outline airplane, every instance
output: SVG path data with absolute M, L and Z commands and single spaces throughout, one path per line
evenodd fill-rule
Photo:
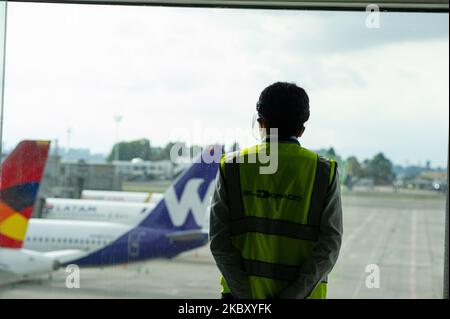
M 164 198 L 157 203 L 154 208 L 143 211 L 141 219 L 135 224 L 127 224 L 103 221 L 63 220 L 56 220 L 37 218 L 30 219 L 24 245 L 27 249 L 43 252 L 50 252 L 65 249 L 83 251 L 82 255 L 72 259 L 68 258 L 61 265 L 75 264 L 79 266 L 99 266 L 134 262 L 159 257 L 171 258 L 182 252 L 202 246 L 208 242 L 208 233 L 202 226 L 207 225 L 208 219 L 207 213 L 221 154 L 223 150 L 222 146 L 209 146 L 194 162 L 189 169 L 185 170 L 164 193 Z
M 30 217 L 36 200 L 38 187 L 48 152 L 49 142 L 44 143 L 33 141 L 27 141 L 27 147 L 18 147 L 8 157 L 2 165 L 0 224 L 0 284 L 11 282 L 39 274 L 49 273 L 63 266 L 74 264 L 81 266 L 102 266 L 140 261 L 158 257 L 173 257 L 180 253 L 207 244 L 208 232 L 201 225 L 207 225 L 208 219 L 207 209 L 222 150 L 210 146 L 193 165 L 179 177 L 165 193 L 165 197 L 136 225 L 125 225 L 120 223 L 35 219 Z M 17 213 L 13 210 L 20 206 L 25 208 Z M 29 173 L 16 174 L 16 179 L 10 179 L 18 171 Z M 30 143 L 35 148 L 30 150 Z M 200 223 L 203 218 L 206 223 Z M 203 157 L 209 158 L 206 162 Z
M 96 221 L 111 222 L 129 225 L 135 225 L 143 219 L 147 213 L 154 209 L 158 202 L 164 198 L 164 194 L 158 193 L 134 192 L 106 191 L 86 190 L 82 192 L 82 198 L 96 198 L 94 199 L 47 198 L 43 199 L 36 215 L 41 218 L 50 219 L 67 220 Z M 147 199 L 152 198 L 157 198 L 149 202 L 144 202 L 144 194 Z
M 100 200 L 89 200 L 62 198 L 46 198 L 41 210 L 37 215 L 44 219 L 49 220 L 55 219 L 62 220 L 71 220 L 100 221 L 111 222 L 129 225 L 136 225 L 150 212 L 158 205 L 154 203 L 123 202 Z
M 48 154 L 50 142 L 46 141 L 31 141 L 27 140 L 19 143 L 16 147 L 6 158 L 1 165 L 0 176 L 0 284 L 12 282 L 33 276 L 51 272 L 59 267 L 61 261 L 65 261 L 65 257 L 69 256 L 74 257 L 79 256 L 79 251 L 68 249 L 43 253 L 34 251 L 23 248 L 23 243 L 25 236 L 28 220 L 32 213 Z
M 116 201 L 123 202 L 153 203 L 156 204 L 165 196 L 161 193 L 153 192 L 154 193 L 146 192 L 138 192 L 116 191 L 90 190 L 82 190 L 81 195 L 81 199 L 88 200 Z
M 132 192 L 110 191 L 83 190 L 81 195 L 81 199 L 59 198 L 43 198 L 43 203 L 39 209 L 40 210 L 37 214 L 40 218 L 53 219 L 61 219 L 95 221 L 107 221 L 130 225 L 136 224 L 150 211 L 164 198 L 164 193 Z

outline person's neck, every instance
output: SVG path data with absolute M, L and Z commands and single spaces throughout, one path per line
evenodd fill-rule
M 296 143 L 300 145 L 300 143 L 297 136 L 287 136 L 273 135 L 274 134 L 266 136 L 265 141 L 268 142 L 279 142 Z

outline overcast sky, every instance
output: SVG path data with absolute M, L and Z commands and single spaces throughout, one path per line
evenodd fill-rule
M 119 128 L 119 138 L 129 140 L 146 137 L 155 145 L 165 144 L 170 139 L 181 138 L 192 143 L 229 142 L 236 138 L 244 145 L 251 143 L 251 120 L 260 91 L 266 86 L 278 80 L 295 82 L 307 89 L 311 102 L 311 115 L 302 143 L 306 148 L 315 149 L 332 146 L 343 156 L 355 155 L 361 160 L 382 151 L 397 164 L 424 164 L 429 158 L 433 165 L 446 166 L 447 158 L 449 102 L 449 69 L 448 14 L 381 14 L 381 29 L 365 28 L 366 13 L 168 8 L 8 3 L 8 12 L 5 102 L 4 145 L 9 148 L 23 138 L 58 139 L 61 147 L 68 145 L 67 128 L 72 127 L 70 142 L 72 147 L 89 148 L 94 152 L 108 153 L 116 139 L 114 115 L 124 116 Z M 237 137 L 225 133 L 236 132 Z

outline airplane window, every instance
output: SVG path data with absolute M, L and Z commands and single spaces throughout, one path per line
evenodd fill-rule
M 29 223 L 24 248 L 41 252 L 50 251 L 48 234 L 58 234 L 58 250 L 79 251 L 75 244 L 90 245 L 83 250 L 98 263 L 83 271 L 83 284 L 80 289 L 61 292 L 63 298 L 85 296 L 137 298 L 218 298 L 220 294 L 220 274 L 200 227 L 209 225 L 208 207 L 218 165 L 191 165 L 206 145 L 221 144 L 226 152 L 243 149 L 258 143 L 261 138 L 257 125 L 252 128 L 252 119 L 262 89 L 277 81 L 294 82 L 305 89 L 309 96 L 311 113 L 299 142 L 301 146 L 336 162 L 342 201 L 344 234 L 338 260 L 328 277 L 328 298 L 415 298 L 442 299 L 444 247 L 444 216 L 447 191 L 447 172 L 449 113 L 449 56 L 448 14 L 383 12 L 371 20 L 366 12 L 272 10 L 154 7 L 9 2 L 6 47 L 3 136 L 0 143 L 4 157 L 12 153 L 20 141 L 30 139 L 51 141 L 39 194 L 61 221 L 50 220 L 51 215 Z M 50 297 L 51 283 L 38 284 L 31 281 L 2 291 L 2 297 L 16 296 L 19 288 L 23 297 Z M 124 264 L 137 260 L 149 274 L 136 273 L 143 286 L 134 288 Z M 282 180 L 268 183 L 273 187 L 290 182 L 293 173 Z M 198 234 L 197 239 L 187 238 L 180 229 Z M 59 280 L 65 273 L 62 267 L 53 280 Z M 111 291 L 127 285 L 126 291 Z M 113 260 L 116 264 L 101 269 Z

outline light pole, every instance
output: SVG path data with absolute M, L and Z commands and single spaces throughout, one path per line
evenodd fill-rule
M 67 155 L 69 155 L 71 147 L 71 138 L 72 128 L 73 127 L 69 126 L 66 132 L 67 134 Z
M 115 135 L 116 142 L 115 155 L 115 161 L 118 161 L 119 159 L 119 143 L 120 145 L 119 138 L 119 125 L 123 118 L 121 115 L 115 115 L 114 118 L 115 124 L 116 122 Z

